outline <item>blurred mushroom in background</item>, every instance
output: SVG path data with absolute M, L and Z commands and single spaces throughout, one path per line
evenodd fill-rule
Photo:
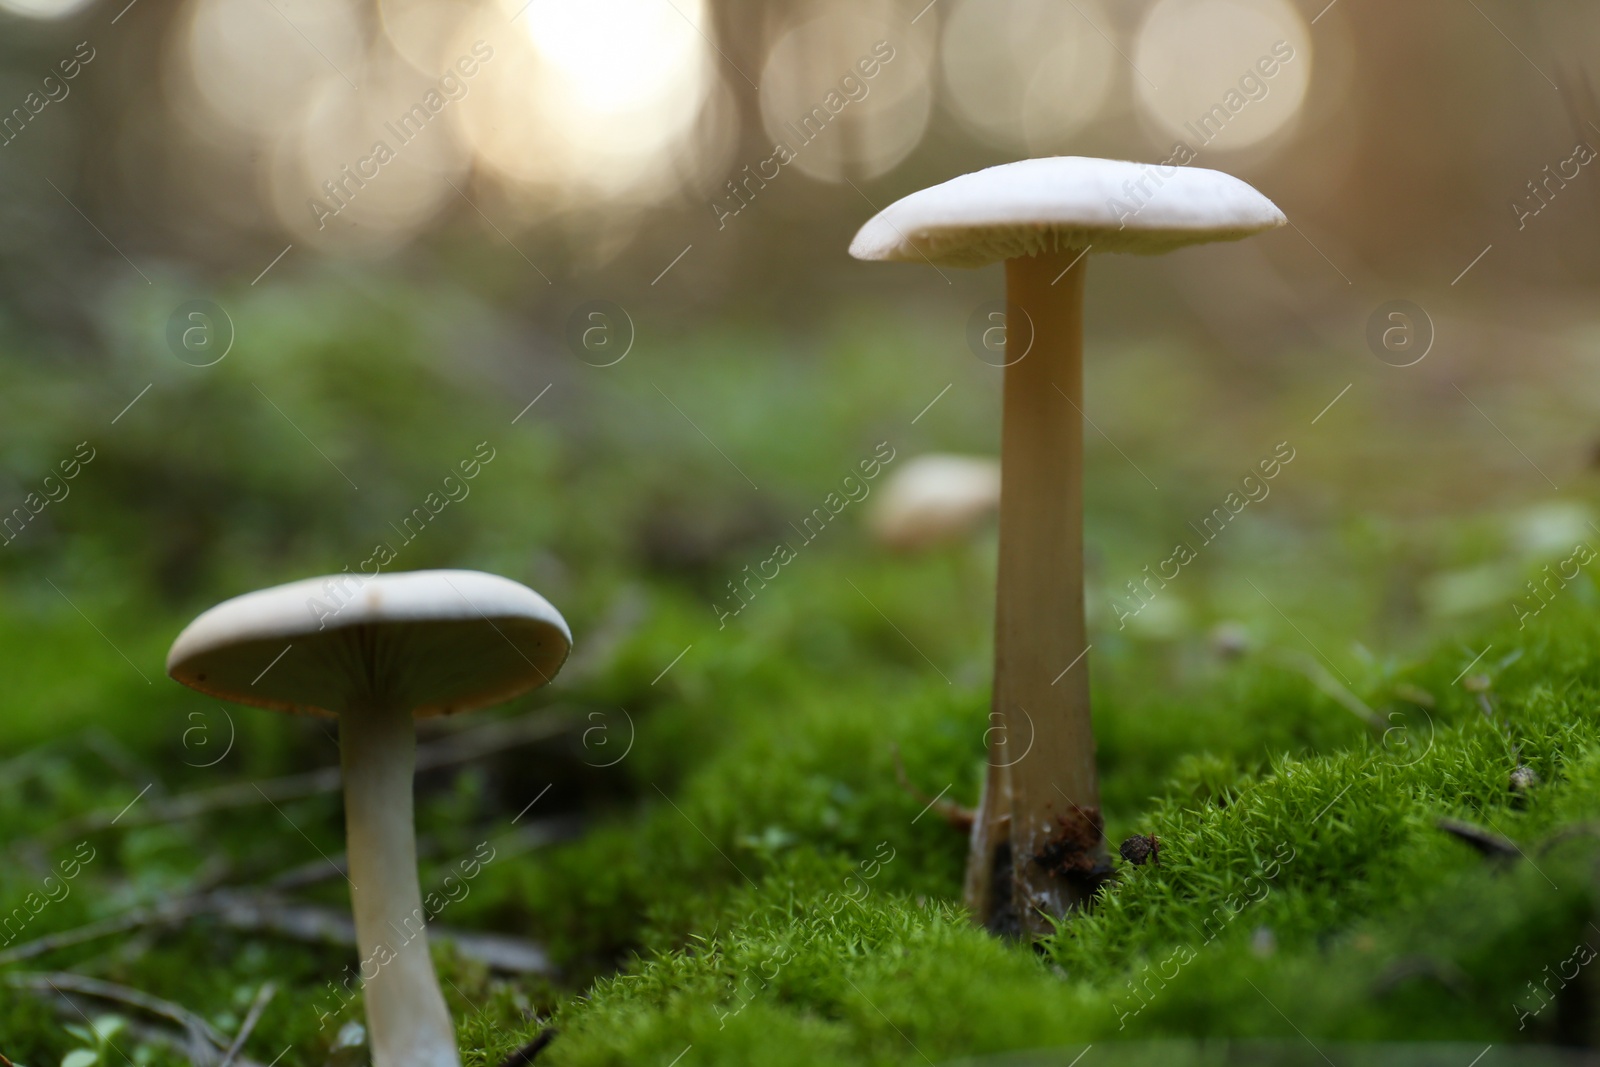
M 1226 620 L 1216 624 L 1208 634 L 1210 649 L 1217 658 L 1226 661 L 1233 661 L 1242 657 L 1252 649 L 1253 643 L 1250 632 L 1245 625 L 1236 621 Z
M 868 520 L 874 536 L 882 545 L 898 551 L 918 551 L 968 538 L 998 511 L 1000 492 L 1000 467 L 997 459 L 936 453 L 916 457 L 894 472 L 883 487 Z

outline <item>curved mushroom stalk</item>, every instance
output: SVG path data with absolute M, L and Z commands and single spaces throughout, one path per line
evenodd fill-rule
M 428 955 L 426 921 L 417 877 L 413 817 L 414 717 L 455 713 L 492 705 L 549 683 L 571 651 L 571 632 L 561 614 L 537 592 L 508 579 L 473 570 L 399 572 L 360 578 L 346 574 L 303 580 L 235 597 L 201 614 L 178 636 L 168 654 L 167 673 L 182 684 L 216 697 L 273 709 L 339 717 L 350 876 L 374 1067 L 458 1067 L 453 1027 Z
M 459 1062 L 453 1025 L 429 956 L 426 925 L 417 873 L 413 809 L 413 775 L 415 759 L 415 726 L 410 713 L 379 706 L 348 708 L 341 717 L 340 740 L 351 892 L 374 1067 L 457 1067 Z

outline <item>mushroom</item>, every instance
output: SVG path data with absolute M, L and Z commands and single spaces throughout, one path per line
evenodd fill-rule
M 174 680 L 215 697 L 281 711 L 339 718 L 350 884 L 374 1067 L 453 1067 L 459 1063 L 453 1025 L 429 956 L 417 867 L 413 817 L 414 719 L 492 705 L 550 682 L 571 649 L 570 630 L 561 615 L 541 595 L 509 579 L 475 571 L 439 570 L 356 577 L 348 573 L 300 581 L 239 596 L 205 611 L 183 630 L 168 653 L 167 672 Z
M 964 895 L 977 920 L 997 932 L 1049 933 L 1054 919 L 1090 898 L 1108 867 L 1099 806 L 1088 684 L 1082 541 L 1082 327 L 1085 262 L 1087 252 L 1161 253 L 1190 244 L 1235 239 L 1280 226 L 1286 218 L 1270 201 L 1241 180 L 1212 170 L 1074 157 L 1023 160 L 974 172 L 906 196 L 863 225 L 849 248 L 853 257 L 970 268 L 1005 260 L 1007 313 L 994 689 L 988 735 L 990 770 L 972 835 Z
M 901 551 L 913 551 L 964 538 L 999 506 L 999 464 L 990 458 L 943 454 L 926 454 L 910 460 L 888 479 L 874 508 L 870 522 L 874 535 L 884 546 Z

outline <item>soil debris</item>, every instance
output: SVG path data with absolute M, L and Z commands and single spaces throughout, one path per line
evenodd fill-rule
M 1072 814 L 1056 817 L 1059 829 L 1041 850 L 1035 853 L 1033 861 L 1050 873 L 1077 886 L 1085 897 L 1092 896 L 1114 873 L 1103 853 L 1103 820 L 1098 807 L 1083 808 L 1075 806 Z
M 1123 859 L 1136 866 L 1143 866 L 1147 861 L 1159 866 L 1159 838 L 1153 834 L 1146 835 L 1136 834 L 1123 841 L 1119 848 L 1119 852 Z
M 1514 794 L 1525 794 L 1540 784 L 1540 778 L 1536 771 L 1525 765 L 1520 765 L 1511 772 L 1509 779 L 1509 789 Z

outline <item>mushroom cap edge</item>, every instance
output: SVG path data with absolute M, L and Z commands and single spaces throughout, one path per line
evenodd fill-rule
M 563 665 L 572 645 L 570 629 L 558 610 L 537 592 L 508 578 L 471 570 L 424 570 L 370 576 L 345 573 L 306 579 L 235 596 L 199 614 L 175 639 L 166 659 L 167 674 L 181 684 L 220 699 L 297 714 L 336 716 L 373 679 L 375 660 L 393 680 L 381 698 L 402 705 L 419 718 L 493 705 L 548 683 Z
M 1191 244 L 1236 240 L 1284 225 L 1287 218 L 1269 199 L 1242 180 L 1214 169 L 1070 156 L 1026 159 L 969 173 L 910 194 L 877 213 L 858 231 L 849 248 L 856 259 L 931 263 L 937 266 L 978 267 L 1000 260 L 1073 249 L 1158 255 Z

